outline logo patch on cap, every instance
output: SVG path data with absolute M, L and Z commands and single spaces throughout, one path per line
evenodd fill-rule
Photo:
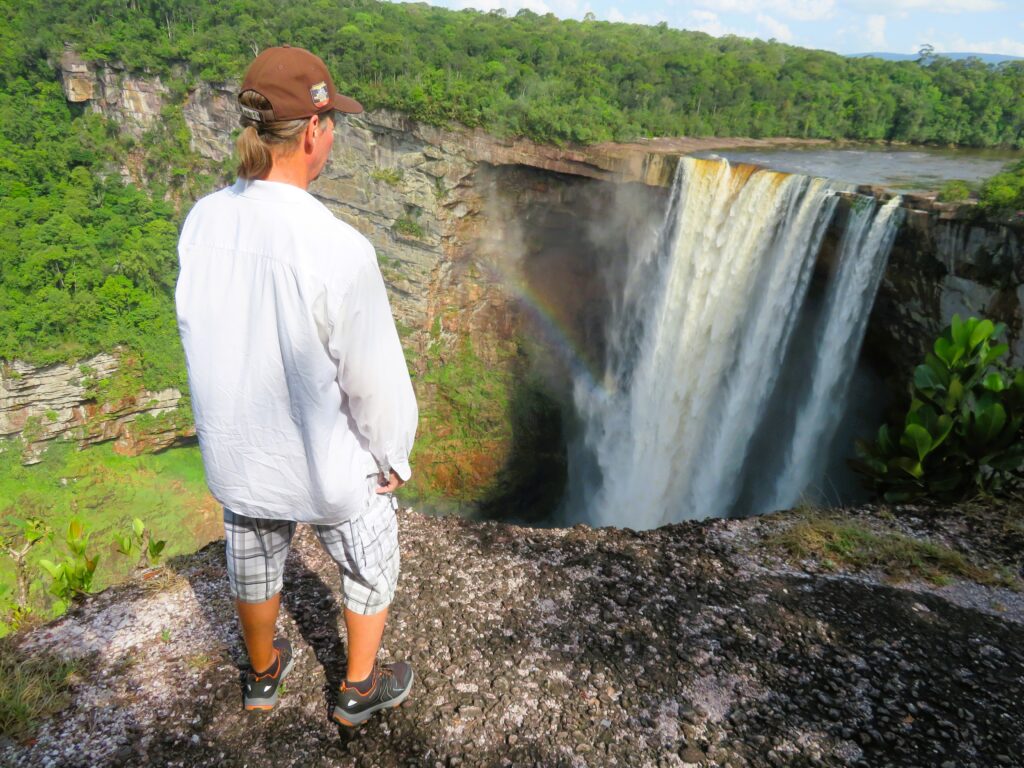
M 310 87 L 310 94 L 315 107 L 319 109 L 325 106 L 330 102 L 327 86 L 325 81 L 322 81 Z
M 242 113 L 245 117 L 258 122 L 263 122 L 263 116 L 261 112 L 255 109 L 243 105 L 239 105 Z

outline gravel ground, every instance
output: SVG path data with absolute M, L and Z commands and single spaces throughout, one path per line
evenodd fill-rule
M 1024 766 L 1024 600 L 1019 593 L 960 582 L 941 587 L 886 583 L 879 575 L 825 572 L 811 564 L 790 565 L 759 546 L 764 537 L 793 520 L 785 513 L 752 520 L 681 524 L 647 532 L 582 528 L 541 530 L 423 515 L 407 510 L 400 513 L 404 570 L 380 655 L 389 660 L 410 659 L 418 675 L 410 700 L 351 731 L 327 719 L 345 659 L 337 573 L 308 530 L 300 529 L 289 562 L 280 628 L 292 641 L 298 658 L 276 711 L 267 714 L 242 711 L 240 682 L 246 658 L 226 586 L 222 541 L 174 562 L 166 571 L 98 594 L 60 620 L 21 637 L 20 652 L 82 660 L 70 708 L 45 723 L 28 745 L 0 741 L 0 765 L 9 766 L 513 766 L 934 766 L 945 768 Z M 951 543 L 969 553 L 995 553 L 999 561 L 1020 570 L 1019 531 L 964 522 L 958 514 L 917 516 L 912 507 L 898 518 L 905 532 Z M 875 522 L 879 512 L 867 507 L 848 513 Z

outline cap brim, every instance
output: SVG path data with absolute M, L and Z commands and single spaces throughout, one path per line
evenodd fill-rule
M 364 111 L 363 106 L 358 102 L 346 96 L 337 93 L 331 103 L 331 107 L 343 113 L 352 114 L 358 114 Z

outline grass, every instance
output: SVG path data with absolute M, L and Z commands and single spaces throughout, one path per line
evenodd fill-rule
M 497 473 L 505 461 L 511 434 L 509 411 L 512 376 L 502 365 L 490 365 L 479 356 L 467 338 L 457 347 L 443 352 L 438 344 L 430 348 L 425 357 L 426 369 L 418 382 L 418 395 L 421 401 L 420 426 L 411 459 L 414 468 L 413 481 L 400 492 L 401 502 L 413 504 L 444 499 L 460 503 L 480 498 L 494 481 Z
M 200 652 L 190 656 L 186 659 L 186 663 L 190 669 L 197 671 L 201 671 L 208 668 L 213 665 L 213 660 L 207 653 Z
M 794 560 L 816 559 L 823 567 L 834 570 L 844 567 L 856 570 L 878 569 L 894 580 L 922 579 L 938 585 L 948 584 L 955 578 L 967 579 L 980 584 L 1021 590 L 1023 586 L 1018 578 L 1005 569 L 984 567 L 971 561 L 962 554 L 948 547 L 925 540 L 916 539 L 894 531 L 874 531 L 857 521 L 822 512 L 802 510 L 794 523 L 766 540 L 769 547 L 782 551 Z
M 40 721 L 66 707 L 70 701 L 68 690 L 71 679 L 78 667 L 73 663 L 42 657 L 21 658 L 8 643 L 0 642 L 0 736 L 8 737 L 16 741 L 23 741 L 29 738 Z
M 398 234 L 422 240 L 425 236 L 425 232 L 422 226 L 412 218 L 408 216 L 403 216 L 395 221 L 392 228 Z
M 79 452 L 72 443 L 59 441 L 50 444 L 38 465 L 21 466 L 17 441 L 0 448 L 0 515 L 0 533 L 13 533 L 9 529 L 11 518 L 40 517 L 55 532 L 54 543 L 44 541 L 34 546 L 28 557 L 28 571 L 33 581 L 29 596 L 30 606 L 41 616 L 53 608 L 39 559 L 63 559 L 63 536 L 71 519 L 77 517 L 86 527 L 89 538 L 89 554 L 101 556 L 94 580 L 94 591 L 123 580 L 133 572 L 137 560 L 117 554 L 114 532 L 128 533 L 133 517 L 140 517 L 156 539 L 167 540 L 162 559 L 193 552 L 219 534 L 219 508 L 206 488 L 200 452 L 196 446 L 177 448 L 155 454 L 127 457 L 116 454 L 109 442 Z M 15 585 L 15 563 L 8 557 L 0 557 L 0 587 Z
M 391 168 L 377 168 L 370 172 L 371 178 L 384 182 L 390 186 L 396 186 L 400 184 L 404 177 L 404 173 L 401 169 Z

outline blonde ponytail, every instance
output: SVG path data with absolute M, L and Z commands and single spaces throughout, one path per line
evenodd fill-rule
M 236 149 L 239 162 L 237 172 L 238 177 L 246 179 L 259 179 L 265 177 L 272 168 L 274 154 L 287 154 L 294 151 L 309 122 L 309 118 L 270 122 L 266 123 L 254 120 L 243 115 L 240 120 L 243 129 L 236 142 Z M 248 90 L 242 93 L 239 98 L 240 105 L 259 110 L 270 109 L 271 105 L 265 98 L 255 91 Z
M 255 126 L 249 125 L 243 129 L 236 142 L 236 150 L 239 161 L 237 174 L 240 178 L 251 179 L 263 178 L 270 170 L 272 165 L 272 158 L 268 147 L 260 138 Z

